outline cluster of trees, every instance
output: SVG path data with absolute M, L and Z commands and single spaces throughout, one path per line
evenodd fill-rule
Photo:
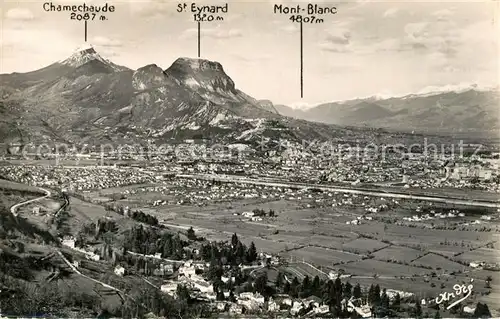
M 107 211 L 113 211 L 121 215 L 127 215 L 131 218 L 139 222 L 140 222 L 153 226 L 158 226 L 159 222 L 157 218 L 141 211 L 128 211 L 128 213 L 126 208 L 122 206 L 114 204 L 107 203 L 103 205 Z
M 217 242 L 207 243 L 201 246 L 200 253 L 202 259 L 207 262 L 218 261 L 222 265 L 229 265 L 250 264 L 256 261 L 258 257 L 257 249 L 253 241 L 248 248 L 240 241 L 236 233 L 232 235 L 231 243 L 223 242 Z
M 369 303 L 372 307 L 372 312 L 375 317 L 395 316 L 395 311 L 398 311 L 401 304 L 401 298 L 398 293 L 391 302 L 384 288 L 382 291 L 379 285 L 371 285 L 368 291 L 363 291 L 358 283 L 354 286 L 348 282 L 342 283 L 340 279 L 332 280 L 323 280 L 316 276 L 312 280 L 307 276 L 300 282 L 295 276 L 291 281 L 284 273 L 279 272 L 275 282 L 275 288 L 277 292 L 284 293 L 296 298 L 307 298 L 313 296 L 320 298 L 326 304 L 330 306 L 330 310 L 334 317 L 348 317 L 352 316 L 342 304 L 342 300 L 348 300 L 352 298 L 356 300 L 360 299 Z M 266 296 L 266 292 L 270 290 L 259 285 L 259 292 Z M 259 279 L 255 282 L 265 282 Z
M 271 209 L 266 213 L 265 210 L 256 208 L 256 209 L 253 210 L 254 216 L 258 216 L 263 217 L 267 216 L 271 217 L 275 217 L 276 215 L 275 211 Z
M 139 222 L 140 222 L 153 226 L 158 226 L 159 223 L 157 218 L 151 215 L 145 213 L 141 211 L 134 211 L 129 213 L 129 217 Z
M 190 227 L 187 232 L 186 234 L 189 240 L 196 241 L 204 241 L 207 240 L 203 237 L 201 237 L 197 236 L 193 228 L 194 227 Z
M 237 289 L 241 292 L 246 291 L 254 291 L 253 283 L 246 281 L 252 278 L 248 274 L 244 274 L 238 265 L 245 264 L 250 264 L 256 261 L 258 257 L 257 249 L 253 241 L 248 248 L 239 240 L 237 234 L 233 234 L 230 242 L 214 242 L 208 243 L 202 246 L 200 252 L 200 257 L 205 261 L 210 263 L 208 270 L 205 274 L 206 278 L 213 283 L 214 290 L 216 294 L 217 300 L 225 300 L 224 291 L 230 291 L 229 300 L 235 301 L 234 291 Z M 228 277 L 234 279 L 224 283 L 221 278 L 224 274 Z
M 142 254 L 153 255 L 157 253 L 161 254 L 162 258 L 182 259 L 186 253 L 183 248 L 189 244 L 182 240 L 178 234 L 173 234 L 165 232 L 161 232 L 138 225 L 125 232 L 124 243 L 124 249 L 130 251 Z
M 113 241 L 113 236 L 118 231 L 118 227 L 115 221 L 101 218 L 96 223 L 92 222 L 84 225 L 77 234 L 75 240 L 75 245 L 78 247 L 83 247 L 87 242 L 87 238 L 90 237 L 95 240 L 100 239 L 104 240 L 105 242 L 109 242 Z

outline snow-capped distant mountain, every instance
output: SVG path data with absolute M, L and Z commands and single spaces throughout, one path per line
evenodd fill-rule
M 63 65 L 70 66 L 76 68 L 81 66 L 91 61 L 98 61 L 107 66 L 108 66 L 115 71 L 125 71 L 129 69 L 123 66 L 120 66 L 115 64 L 99 55 L 91 44 L 87 44 L 78 48 L 69 58 L 59 61 L 58 63 Z
M 394 129 L 404 131 L 416 131 L 438 133 L 477 133 L 483 135 L 497 136 L 500 128 L 500 116 L 498 109 L 500 98 L 498 88 L 490 88 L 473 85 L 455 85 L 443 87 L 430 87 L 416 93 L 395 97 L 384 97 L 380 96 L 321 104 L 309 109 L 299 110 L 281 106 L 277 107 L 280 114 L 306 120 L 332 124 Z

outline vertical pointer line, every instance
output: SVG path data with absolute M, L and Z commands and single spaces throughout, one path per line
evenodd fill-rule
M 200 58 L 201 54 L 201 24 L 199 20 L 198 22 L 198 58 Z
M 303 98 L 303 25 L 301 20 L 300 22 L 300 82 L 301 98 Z
M 84 23 L 84 27 L 85 33 L 84 31 L 85 37 L 85 42 L 87 42 L 87 20 L 85 20 Z

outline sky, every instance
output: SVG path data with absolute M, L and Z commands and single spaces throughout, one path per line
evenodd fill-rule
M 499 3 L 492 1 L 419 1 L 409 0 L 314 2 L 322 6 L 337 7 L 337 15 L 315 16 L 324 19 L 323 23 L 303 23 L 303 82 L 304 97 L 300 96 L 300 25 L 289 20 L 289 15 L 273 14 L 274 2 L 264 0 L 249 2 L 231 0 L 223 21 L 201 23 L 201 58 L 221 62 L 226 73 L 234 80 L 237 88 L 258 99 L 268 99 L 277 104 L 304 107 L 325 102 L 372 96 L 395 96 L 426 91 L 431 87 L 435 89 L 465 86 L 475 83 L 481 87 L 499 86 Z M 107 14 L 107 21 L 88 21 L 88 40 L 102 56 L 116 63 L 134 69 L 154 63 L 166 70 L 178 57 L 197 57 L 197 26 L 190 13 L 176 11 L 179 1 L 163 0 L 122 0 L 106 2 L 115 6 L 115 12 Z M 25 72 L 38 69 L 69 56 L 84 42 L 84 22 L 69 20 L 69 12 L 44 12 L 41 1 L 25 1 L 3 0 L 1 4 L 0 73 Z M 305 5 L 309 2 L 274 0 L 284 5 Z M 52 4 L 80 4 L 84 2 L 72 0 L 54 0 Z M 220 0 L 199 0 L 197 5 L 222 4 Z M 87 4 L 104 5 L 105 1 L 90 0 Z

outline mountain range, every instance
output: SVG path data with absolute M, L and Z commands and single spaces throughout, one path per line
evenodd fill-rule
M 263 138 L 286 138 L 293 139 L 321 137 L 326 138 L 341 133 L 343 129 L 331 130 L 329 126 L 280 116 L 270 101 L 259 101 L 249 96 L 237 88 L 220 63 L 202 59 L 178 58 L 166 71 L 153 63 L 135 70 L 115 64 L 99 55 L 92 46 L 86 46 L 77 50 L 68 58 L 32 72 L 5 74 L 0 75 L 1 88 L 0 93 L 0 132 L 5 143 L 38 143 L 43 141 L 93 144 L 143 142 L 149 139 L 160 141 L 197 137 L 238 142 L 246 142 Z
M 399 131 L 413 131 L 437 134 L 449 134 L 468 133 L 486 136 L 498 137 L 500 130 L 500 95 L 497 89 L 482 89 L 472 86 L 466 89 L 407 95 L 402 97 L 380 98 L 373 97 L 362 99 L 356 99 L 339 102 L 324 103 L 308 109 L 295 109 L 282 105 L 277 105 L 276 108 L 280 114 L 297 118 L 331 124 L 354 126 L 364 126 L 391 129 Z
M 165 70 L 153 63 L 134 70 L 115 64 L 99 55 L 92 46 L 83 46 L 67 58 L 35 71 L 0 75 L 0 135 L 5 145 L 16 144 L 55 142 L 73 144 L 99 145 L 105 143 L 143 143 L 150 140 L 161 142 L 191 138 L 202 138 L 219 142 L 254 144 L 266 141 L 291 140 L 295 141 L 320 139 L 334 141 L 352 141 L 372 135 L 374 131 L 366 128 L 344 127 L 335 124 L 358 126 L 391 127 L 407 130 L 413 127 L 417 129 L 436 128 L 451 129 L 462 128 L 493 129 L 498 127 L 497 117 L 493 117 L 498 96 L 480 93 L 473 90 L 459 94 L 449 93 L 436 96 L 403 98 L 382 100 L 362 99 L 338 103 L 323 104 L 306 111 L 294 110 L 285 106 L 275 105 L 269 100 L 257 100 L 238 89 L 220 63 L 203 59 L 187 58 L 178 58 Z M 376 134 L 380 138 L 380 129 Z

